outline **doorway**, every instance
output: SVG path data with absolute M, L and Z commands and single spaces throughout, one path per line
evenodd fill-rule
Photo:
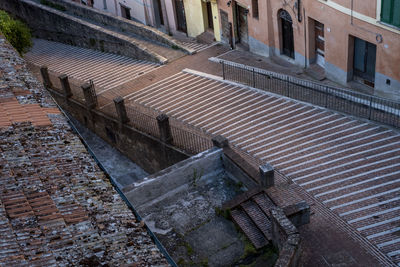
M 121 4 L 120 3 L 121 15 L 122 17 L 130 20 L 131 19 L 130 8 L 126 7 Z
M 324 24 L 321 23 L 317 21 L 314 21 L 314 25 L 315 29 L 314 28 L 315 36 L 315 48 L 316 62 L 319 66 L 324 67 L 325 63 L 325 49 L 324 30 Z
M 294 41 L 293 34 L 292 19 L 289 13 L 285 10 L 281 10 L 279 13 L 279 17 L 281 22 L 281 31 L 282 49 L 281 53 L 289 57 L 294 59 Z
M 164 25 L 164 20 L 162 11 L 161 0 L 156 0 L 154 3 L 154 7 L 155 21 L 156 27 L 161 27 L 159 26 Z
M 207 12 L 207 16 L 208 28 L 212 29 L 213 31 L 214 27 L 213 22 L 213 18 L 212 11 L 211 2 L 207 2 L 206 5 Z
M 182 32 L 187 33 L 186 19 L 185 16 L 184 5 L 183 0 L 175 0 L 175 7 L 177 23 L 177 30 Z
M 353 66 L 354 80 L 362 81 L 365 84 L 374 87 L 375 77 L 376 53 L 376 45 L 373 44 L 358 38 L 354 37 L 354 53 Z
M 240 43 L 245 47 L 243 48 L 248 48 L 248 22 L 247 17 L 248 11 L 247 9 L 240 6 L 241 5 L 236 4 L 236 43 Z

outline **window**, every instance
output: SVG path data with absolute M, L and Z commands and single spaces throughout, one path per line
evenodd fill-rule
M 381 17 L 381 21 L 395 26 L 400 28 L 400 0 L 382 0 Z
M 258 1 L 259 0 L 252 0 L 252 12 L 253 18 L 257 18 L 257 20 L 259 16 Z

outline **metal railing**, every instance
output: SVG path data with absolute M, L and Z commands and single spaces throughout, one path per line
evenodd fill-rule
M 257 68 L 216 58 L 211 61 L 217 61 L 222 65 L 223 75 L 223 79 L 236 82 L 284 96 L 313 104 L 333 110 L 364 118 L 396 127 L 400 128 L 400 102 L 393 101 L 340 88 L 333 87 L 302 79 Z

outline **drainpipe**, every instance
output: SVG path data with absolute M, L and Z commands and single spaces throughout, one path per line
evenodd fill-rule
M 306 19 L 305 9 L 303 6 L 303 14 L 304 22 L 303 20 L 304 26 L 304 37 L 305 53 L 305 60 L 304 65 L 305 63 L 305 68 L 307 68 L 307 40 L 306 23 L 307 20 Z

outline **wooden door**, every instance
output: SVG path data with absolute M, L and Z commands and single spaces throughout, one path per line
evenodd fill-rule
M 237 30 L 237 42 L 238 42 L 246 46 L 248 46 L 248 30 L 247 15 L 248 11 L 244 8 L 238 5 L 236 5 L 237 9 L 236 10 L 236 16 L 237 22 L 236 20 Z
M 207 11 L 207 16 L 208 24 L 208 28 L 213 29 L 214 29 L 213 21 L 212 10 L 211 3 L 209 2 L 206 3 Z
M 180 31 L 187 33 L 186 19 L 185 15 L 184 6 L 183 0 L 175 0 L 175 7 L 177 23 L 177 29 Z
M 316 63 L 321 66 L 324 67 L 325 63 L 325 56 L 324 58 L 325 53 L 325 49 L 324 30 L 324 24 L 321 23 L 317 21 L 315 21 L 315 43 Z
M 354 40 L 354 58 L 353 63 L 354 75 L 363 79 L 370 83 L 374 83 L 375 79 L 376 52 L 376 45 L 355 37 Z
M 286 20 L 282 19 L 282 50 L 283 54 L 289 57 L 294 58 L 294 45 L 293 32 L 292 23 Z

